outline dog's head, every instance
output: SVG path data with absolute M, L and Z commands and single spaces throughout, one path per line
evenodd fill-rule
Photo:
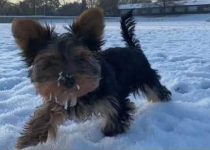
M 102 40 L 104 25 L 103 14 L 101 10 L 97 8 L 93 8 L 84 12 L 76 19 L 72 25 L 66 28 L 67 32 L 60 35 L 56 34 L 52 28 L 48 26 L 44 26 L 37 22 L 30 20 L 17 20 L 12 23 L 12 31 L 15 38 L 16 42 L 22 50 L 22 54 L 27 64 L 30 68 L 30 73 L 31 80 L 34 84 L 37 90 L 46 101 L 54 99 L 63 105 L 63 102 L 83 96 L 90 92 L 95 90 L 98 87 L 101 76 L 101 68 L 97 56 L 97 52 L 99 51 L 102 44 Z

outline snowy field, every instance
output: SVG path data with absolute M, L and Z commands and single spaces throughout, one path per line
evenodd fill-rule
M 115 137 L 104 137 L 100 131 L 100 126 L 101 120 L 95 120 L 95 119 L 78 124 L 71 121 L 67 122 L 59 128 L 58 137 L 56 141 L 48 141 L 48 143 L 34 147 L 27 148 L 27 150 L 142 150 L 149 150 L 153 149 L 158 150 L 210 150 L 210 22 L 208 22 L 210 15 L 203 15 L 205 16 L 193 17 L 189 21 L 184 21 L 175 17 L 167 19 L 155 19 L 149 18 L 150 21 L 138 19 L 137 32 L 137 36 L 140 40 L 145 53 L 153 67 L 157 69 L 162 77 L 162 82 L 173 92 L 172 101 L 168 103 L 149 103 L 142 96 L 135 99 L 131 96 L 132 100 L 136 103 L 137 111 L 135 115 L 135 119 L 128 132 Z M 19 55 L 19 51 L 15 44 L 10 32 L 11 24 L 0 24 L 0 150 L 13 150 L 16 139 L 21 131 L 24 124 L 34 112 L 35 108 L 41 104 L 41 98 L 37 96 L 33 87 L 27 77 L 27 70 Z M 106 24 L 105 36 L 106 42 L 104 47 L 119 46 L 123 46 L 120 35 L 119 22 L 111 21 Z M 63 25 L 57 22 L 57 32 L 63 32 Z

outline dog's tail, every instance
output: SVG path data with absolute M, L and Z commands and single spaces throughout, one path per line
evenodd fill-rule
M 137 48 L 140 48 L 140 43 L 138 39 L 136 39 L 134 31 L 135 31 L 135 25 L 136 23 L 133 16 L 133 11 L 131 10 L 129 11 L 125 14 L 121 16 L 121 33 L 123 37 L 123 40 L 127 43 L 125 44 L 129 47 Z

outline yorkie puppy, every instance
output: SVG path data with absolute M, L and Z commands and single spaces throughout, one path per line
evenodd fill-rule
M 156 70 L 152 69 L 140 46 L 139 42 L 135 37 L 134 31 L 135 27 L 135 22 L 131 11 L 121 17 L 121 26 L 123 39 L 126 43 L 127 47 L 115 47 L 102 51 L 101 47 L 103 44 L 104 19 L 102 10 L 98 8 L 91 8 L 82 13 L 67 29 L 67 33 L 59 34 L 55 33 L 54 28 L 48 26 L 44 26 L 35 21 L 29 20 L 14 20 L 12 26 L 12 31 L 16 42 L 22 50 L 22 55 L 29 69 L 29 76 L 37 91 L 43 98 L 43 103 L 36 111 L 29 122 L 26 125 L 21 137 L 18 139 L 16 148 L 19 149 L 45 142 L 49 138 L 55 138 L 58 126 L 68 119 L 85 120 L 92 116 L 93 114 L 104 118 L 105 123 L 101 130 L 105 136 L 113 136 L 126 131 L 129 127 L 134 111 L 134 104 L 128 99 L 129 93 L 138 94 L 143 93 L 149 101 L 156 102 L 164 102 L 170 100 L 171 92 L 159 82 L 160 78 Z

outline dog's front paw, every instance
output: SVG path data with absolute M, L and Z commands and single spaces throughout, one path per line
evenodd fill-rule
M 34 146 L 38 144 L 39 143 L 43 143 L 47 141 L 48 133 L 48 131 L 50 124 L 49 125 L 50 117 L 46 112 L 47 110 L 46 108 L 42 106 L 36 111 L 34 115 L 26 125 L 25 124 L 24 130 L 22 134 L 18 139 L 16 144 L 16 148 L 18 149 L 22 149 L 30 146 Z
M 34 132 L 32 135 L 28 129 L 27 133 L 23 134 L 22 136 L 18 138 L 16 145 L 16 149 L 18 150 L 23 149 L 30 146 L 34 146 L 40 143 L 43 143 L 47 141 L 47 139 L 48 133 L 42 133 L 38 135 L 36 133 L 34 136 Z
M 21 137 L 18 138 L 16 146 L 17 149 L 22 149 L 30 146 L 34 146 L 40 143 L 44 143 L 46 142 L 48 138 L 56 138 L 57 126 L 63 123 L 68 117 L 68 115 L 66 111 L 63 106 L 61 106 L 56 103 L 51 102 L 51 103 L 44 104 L 39 107 L 34 114 L 34 115 L 31 119 L 25 126 L 25 128 Z

